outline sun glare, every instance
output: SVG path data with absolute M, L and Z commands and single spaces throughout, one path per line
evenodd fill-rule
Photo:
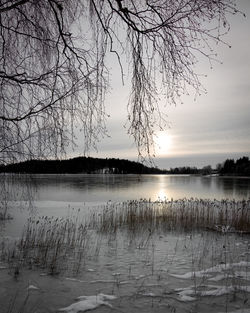
M 154 138 L 155 142 L 155 146 L 156 156 L 168 154 L 170 153 L 172 145 L 172 137 L 164 131 L 161 131 L 156 134 Z
M 165 190 L 164 189 L 160 189 L 158 192 L 157 196 L 158 200 L 163 201 L 167 199 L 167 195 Z

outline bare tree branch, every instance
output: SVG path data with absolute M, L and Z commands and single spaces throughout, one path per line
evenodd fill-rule
M 0 158 L 0 162 L 26 158 L 27 156 L 38 157 L 60 156 L 70 143 L 74 146 L 76 126 L 82 130 L 85 152 L 94 146 L 100 136 L 106 133 L 104 99 L 109 86 L 109 73 L 105 63 L 109 52 L 117 56 L 117 64 L 121 70 L 122 81 L 124 82 L 124 56 L 128 60 L 131 78 L 131 89 L 128 107 L 128 132 L 134 139 L 140 156 L 152 155 L 153 137 L 156 125 L 164 127 L 164 113 L 159 108 L 159 95 L 164 95 L 168 102 L 175 103 L 181 94 L 187 93 L 190 86 L 199 94 L 203 89 L 194 68 L 200 56 L 204 57 L 212 64 L 216 58 L 216 52 L 212 49 L 213 43 L 223 42 L 223 36 L 230 30 L 226 15 L 238 13 L 234 0 L 138 0 L 134 1 L 124 0 L 15 0 L 0 1 Z
M 30 0 L 21 0 L 19 1 L 9 1 L 5 2 L 6 5 L 6 3 L 11 5 L 8 6 L 3 6 L 2 3 L 0 7 L 0 13 L 8 11 L 18 7 L 19 6 L 24 4 Z M 14 2 L 13 4 L 9 4 L 12 2 Z M 1 8 L 2 6 L 4 7 L 2 8 Z

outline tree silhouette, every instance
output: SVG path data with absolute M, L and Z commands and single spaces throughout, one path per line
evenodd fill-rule
M 4 166 L 0 166 L 0 173 L 27 173 L 32 174 L 37 173 L 41 174 L 48 173 L 58 174 L 71 173 L 75 174 L 78 173 L 86 173 L 90 174 L 97 173 L 106 174 L 104 173 L 113 174 L 162 174 L 167 172 L 153 167 L 148 167 L 141 163 L 122 159 L 106 159 L 86 157 L 78 157 L 73 159 L 61 160 L 29 160 L 22 162 L 13 164 L 9 164 Z M 8 186 L 3 180 L 3 187 Z
M 245 156 L 243 156 L 243 157 L 236 160 L 236 161 L 233 159 L 227 159 L 220 167 L 219 173 L 223 175 L 228 175 L 226 174 L 232 175 L 236 175 L 240 176 L 241 175 L 246 176 L 250 176 L 250 162 L 249 157 Z
M 64 152 L 69 143 L 75 144 L 75 128 L 80 126 L 86 151 L 94 146 L 98 137 L 106 133 L 104 99 L 109 86 L 109 72 L 105 61 L 109 53 L 116 55 L 122 78 L 124 78 L 124 56 L 130 65 L 131 89 L 128 106 L 129 134 L 134 138 L 139 155 L 150 154 L 155 125 L 162 126 L 163 115 L 158 106 L 158 95 L 164 94 L 167 101 L 174 102 L 179 95 L 187 92 L 187 86 L 192 86 L 198 94 L 202 89 L 198 77 L 194 71 L 194 66 L 200 54 L 212 62 L 216 54 L 209 44 L 210 40 L 221 43 L 223 34 L 228 33 L 229 27 L 226 17 L 228 13 L 237 13 L 234 0 L 138 0 L 134 1 L 120 0 L 0 0 L 0 47 L 1 51 L 0 62 L 0 162 L 4 163 L 34 157 L 42 157 L 57 156 Z

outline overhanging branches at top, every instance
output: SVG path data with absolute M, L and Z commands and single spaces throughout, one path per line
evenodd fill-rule
M 212 47 L 212 42 L 223 42 L 222 37 L 230 30 L 226 15 L 237 13 L 234 0 L 177 0 L 159 1 L 97 0 L 21 0 L 17 1 L 0 1 L 0 47 L 1 51 L 0 66 L 0 158 L 1 162 L 32 157 L 42 157 L 64 153 L 70 143 L 74 146 L 76 139 L 76 128 L 81 130 L 86 152 L 97 143 L 99 137 L 106 134 L 106 118 L 104 102 L 109 85 L 109 70 L 106 65 L 109 52 L 115 54 L 123 81 L 125 76 L 125 63 L 129 64 L 130 94 L 128 105 L 128 132 L 134 139 L 140 156 L 151 155 L 155 126 L 164 127 L 164 113 L 159 108 L 159 95 L 164 95 L 169 102 L 173 102 L 191 86 L 198 94 L 202 89 L 199 79 L 193 68 L 199 57 L 204 56 L 212 63 L 217 54 Z

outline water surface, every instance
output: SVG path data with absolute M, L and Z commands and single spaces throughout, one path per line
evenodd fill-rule
M 38 269 L 33 265 L 32 270 L 20 267 L 21 273 L 17 279 L 13 279 L 13 267 L 0 261 L 0 306 L 4 313 L 10 312 L 10 303 L 14 303 L 11 313 L 19 313 L 28 293 L 29 297 L 26 306 L 27 312 L 34 311 L 38 313 L 57 312 L 60 308 L 68 306 L 75 302 L 75 298 L 83 295 L 92 296 L 102 293 L 117 296 L 112 302 L 114 312 L 140 312 L 153 313 L 178 312 L 182 313 L 191 312 L 234 312 L 241 313 L 249 312 L 250 278 L 250 237 L 227 233 L 223 234 L 205 231 L 200 233 L 172 232 L 161 233 L 156 231 L 152 236 L 150 228 L 139 234 L 124 231 L 107 234 L 97 233 L 90 241 L 83 255 L 81 270 L 77 275 L 72 271 L 74 263 L 74 255 L 69 255 L 67 271 L 62 271 L 59 276 L 51 276 L 46 269 Z M 0 202 L 3 207 L 6 205 L 14 220 L 1 222 L 0 233 L 5 244 L 21 235 L 26 220 L 31 215 L 35 218 L 45 215 L 56 216 L 65 216 L 73 211 L 84 215 L 102 208 L 107 201 L 118 202 L 142 198 L 156 200 L 188 198 L 225 199 L 246 199 L 250 197 L 250 178 L 159 175 L 8 175 L 1 179 Z M 103 306 L 96 309 L 95 312 L 112 312 L 109 306 Z M 30 285 L 34 286 L 38 289 L 28 290 Z
M 25 185 L 29 186 L 34 200 L 41 201 L 87 202 L 92 202 L 123 201 L 143 198 L 150 199 L 153 201 L 166 198 L 171 199 L 190 198 L 225 199 L 223 198 L 236 199 L 250 198 L 250 178 L 230 177 L 194 176 L 182 175 L 84 175 L 86 174 L 44 175 L 40 175 L 14 175 L 10 181 L 11 187 L 17 191 L 13 196 L 12 200 L 21 199 L 24 193 L 22 191 Z M 27 197 L 31 194 L 27 194 Z

